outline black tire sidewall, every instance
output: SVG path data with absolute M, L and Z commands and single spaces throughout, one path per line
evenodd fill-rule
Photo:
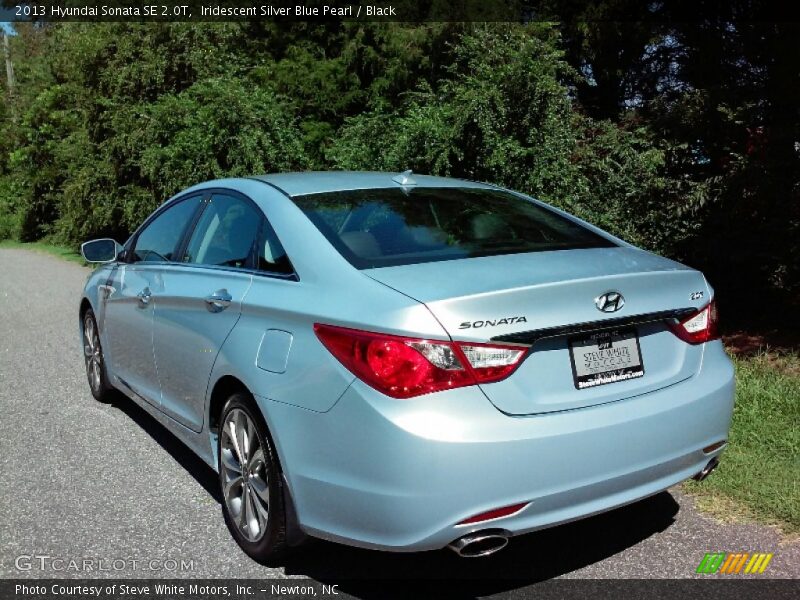
M 95 390 L 92 385 L 88 369 L 88 362 L 84 356 L 85 369 L 87 380 L 92 396 L 99 401 L 106 401 L 111 388 L 107 376 L 106 371 L 105 356 L 100 338 L 100 334 L 95 314 L 92 309 L 88 309 L 84 314 L 81 326 L 83 335 L 85 338 L 86 322 L 90 318 L 92 321 L 96 332 L 102 358 L 100 369 L 100 386 L 98 390 Z M 85 343 L 84 339 L 81 343 Z
M 235 393 L 226 402 L 220 418 L 220 429 L 217 441 L 217 462 L 222 508 L 225 522 L 236 542 L 254 560 L 261 562 L 275 558 L 285 551 L 285 518 L 281 472 L 272 441 L 261 413 L 253 407 L 253 401 L 250 396 L 242 393 Z M 270 495 L 269 516 L 265 535 L 255 542 L 248 541 L 240 531 L 228 509 L 224 494 L 223 472 L 221 462 L 222 427 L 228 414 L 235 409 L 239 409 L 246 413 L 255 425 L 257 436 L 266 456 L 268 470 L 268 483 Z

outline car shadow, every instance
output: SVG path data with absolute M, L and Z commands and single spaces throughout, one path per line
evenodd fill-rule
M 222 499 L 216 472 L 211 468 L 188 447 L 141 407 L 120 392 L 115 391 L 110 403 L 114 407 L 122 412 L 133 421 L 155 441 L 194 478 L 217 503 L 221 503 Z
M 465 559 L 448 550 L 407 554 L 363 550 L 342 545 L 319 541 L 297 550 L 285 559 L 283 565 L 287 574 L 306 576 L 324 583 L 337 583 L 341 591 L 362 598 L 385 597 L 387 589 L 375 585 L 375 579 L 392 580 L 392 593 L 418 592 L 425 587 L 419 580 L 426 580 L 437 588 L 436 583 L 446 581 L 446 595 L 483 596 L 507 591 L 560 576 L 603 560 L 641 542 L 654 534 L 665 530 L 673 524 L 680 506 L 668 492 L 663 492 L 630 505 L 575 522 L 513 538 L 505 549 L 491 556 L 478 559 Z
M 663 492 L 643 500 L 593 517 L 513 538 L 505 549 L 492 556 L 478 559 L 464 559 L 447 549 L 416 553 L 394 553 L 366 550 L 316 539 L 293 550 L 273 567 L 284 567 L 286 574 L 307 577 L 326 584 L 337 584 L 340 591 L 361 598 L 385 598 L 389 590 L 380 583 L 391 579 L 391 596 L 418 594 L 429 584 L 438 590 L 438 584 L 446 583 L 445 596 L 481 596 L 505 592 L 564 575 L 608 558 L 672 526 L 680 507 L 671 494 Z M 110 403 L 139 425 L 197 481 L 217 503 L 221 502 L 216 473 L 146 411 L 121 395 Z

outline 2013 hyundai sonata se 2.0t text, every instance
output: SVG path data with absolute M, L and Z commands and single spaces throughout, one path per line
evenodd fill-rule
M 333 172 L 285 174 L 213 181 L 194 186 L 162 204 L 123 246 L 110 239 L 87 242 L 82 249 L 86 260 L 102 263 L 89 277 L 80 304 L 80 332 L 92 395 L 103 400 L 115 388 L 143 407 L 219 473 L 224 517 L 234 538 L 251 557 L 266 561 L 307 535 L 382 550 L 417 551 L 450 547 L 463 556 L 482 556 L 499 550 L 513 536 L 576 519 L 644 498 L 690 477 L 703 478 L 714 468 L 726 443 L 733 406 L 734 372 L 718 338 L 714 294 L 701 272 L 634 247 L 581 220 L 524 195 L 488 184 L 404 173 Z

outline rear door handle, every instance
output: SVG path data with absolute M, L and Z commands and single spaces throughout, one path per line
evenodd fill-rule
M 212 294 L 205 298 L 206 305 L 209 311 L 214 312 L 220 312 L 226 309 L 232 303 L 232 298 L 226 289 L 221 289 L 212 293 Z
M 151 292 L 148 286 L 141 291 L 137 295 L 137 299 L 138 297 L 140 307 L 145 307 L 148 305 L 151 298 Z

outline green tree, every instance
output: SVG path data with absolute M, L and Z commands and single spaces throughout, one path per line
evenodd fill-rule
M 476 26 L 459 40 L 454 52 L 455 60 L 446 78 L 434 88 L 426 84 L 407 96 L 407 102 L 396 111 L 377 110 L 349 119 L 327 156 L 337 166 L 350 169 L 413 170 L 493 182 L 519 189 L 564 208 L 636 243 L 658 250 L 669 250 L 691 230 L 674 213 L 678 190 L 692 194 L 692 188 L 669 179 L 664 173 L 665 157 L 644 128 L 594 120 L 580 113 L 570 99 L 570 85 L 580 76 L 567 64 L 559 47 L 559 33 L 554 26 L 543 24 L 511 27 L 503 26 Z

